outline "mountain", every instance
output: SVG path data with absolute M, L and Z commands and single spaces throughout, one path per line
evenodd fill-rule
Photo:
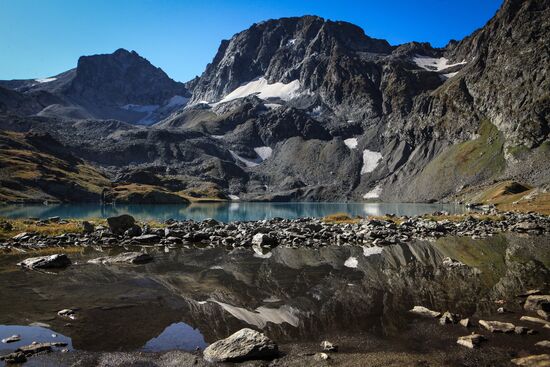
M 73 119 L 117 119 L 123 121 L 142 124 L 151 124 L 158 121 L 186 103 L 190 96 L 183 83 L 174 82 L 159 68 L 155 67 L 135 52 L 119 49 L 112 54 L 85 56 L 80 57 L 76 68 L 49 78 L 0 82 L 0 86 L 11 88 L 25 95 L 30 95 L 40 92 L 55 96 L 60 100 L 56 103 L 51 103 L 44 108 L 32 114 Z
M 445 48 L 434 48 L 428 43 L 413 42 L 396 46 L 370 37 L 353 24 L 310 16 L 276 19 L 258 23 L 224 41 L 202 75 L 184 84 L 171 81 L 166 74 L 132 51 L 118 50 L 114 54 L 81 57 L 76 68 L 45 81 L 1 81 L 0 100 L 0 128 L 24 133 L 32 130 L 50 134 L 75 156 L 100 169 L 113 185 L 143 185 L 189 197 L 252 200 L 367 200 L 406 201 L 465 200 L 472 191 L 482 192 L 497 182 L 514 180 L 530 186 L 545 187 L 550 183 L 548 155 L 550 151 L 548 117 L 550 106 L 548 90 L 550 8 L 545 0 L 506 0 L 498 12 L 486 25 L 461 41 L 450 41 Z

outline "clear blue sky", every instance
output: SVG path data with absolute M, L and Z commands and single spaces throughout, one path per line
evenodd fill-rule
M 443 46 L 451 39 L 460 39 L 482 26 L 492 17 L 501 4 L 502 0 L 277 0 L 102 0 L 0 0 L 0 79 L 47 77 L 75 67 L 79 56 L 100 53 L 110 53 L 119 48 L 134 50 L 162 69 L 175 80 L 186 81 L 202 72 L 207 63 L 211 61 L 221 41 L 261 20 L 286 16 L 317 15 L 334 20 L 345 20 L 361 26 L 369 36 L 387 39 L 392 45 L 412 41 L 427 41 L 436 46 Z

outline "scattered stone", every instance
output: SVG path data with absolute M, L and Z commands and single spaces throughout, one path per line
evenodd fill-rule
M 21 240 L 25 238 L 30 236 L 32 234 L 25 232 L 21 232 L 23 233 L 20 233 L 12 237 L 12 239 L 18 241 L 16 240 Z
M 439 321 L 439 322 L 441 325 L 450 324 L 456 324 L 459 320 L 460 319 L 459 315 L 450 313 L 449 311 L 446 311 L 441 317 Z
M 450 268 L 457 268 L 466 266 L 465 264 L 457 260 L 455 260 L 449 257 L 445 257 L 442 261 L 442 264 L 447 267 Z
M 0 341 L 3 343 L 11 343 L 20 341 L 21 339 L 20 335 L 12 335 L 11 337 L 5 338 Z
M 57 314 L 62 317 L 70 318 L 71 319 L 75 319 L 76 310 L 72 309 L 65 309 L 58 311 L 58 313 Z
M 423 316 L 428 317 L 437 318 L 441 316 L 441 312 L 433 311 L 425 307 L 421 306 L 415 306 L 408 312 L 410 312 Z
M 528 316 L 523 316 L 519 319 L 522 321 L 526 321 L 540 324 L 545 326 L 546 327 L 550 328 L 550 322 L 539 318 Z
M 524 309 L 527 311 L 536 312 L 539 310 L 550 312 L 550 295 L 531 295 L 526 298 L 524 305 Z
M 503 314 L 505 313 L 512 312 L 507 309 L 503 307 L 501 307 L 497 309 L 497 313 Z
M 51 352 L 53 347 L 64 347 L 68 344 L 63 342 L 45 343 L 41 343 L 33 342 L 31 345 L 19 347 L 15 352 L 23 353 L 27 357 L 36 354 L 44 352 Z
M 40 322 L 32 322 L 34 323 L 30 323 L 29 326 L 41 327 L 46 328 L 50 328 L 51 326 L 49 324 Z
M 510 323 L 495 321 L 490 321 L 480 320 L 479 323 L 481 325 L 486 329 L 494 333 L 510 333 L 515 331 L 515 325 L 514 325 Z
M 135 224 L 135 220 L 132 216 L 125 214 L 121 215 L 107 218 L 107 222 L 112 233 L 115 234 L 123 234 L 127 230 Z
M 208 346 L 203 353 L 204 359 L 210 362 L 238 362 L 256 359 L 268 359 L 278 357 L 278 346 L 263 334 L 249 328 L 245 328 L 238 331 L 227 338 L 218 341 Z
M 64 268 L 70 265 L 71 262 L 67 255 L 63 254 L 55 254 L 47 256 L 35 257 L 26 259 L 16 265 L 26 268 L 30 269 L 43 268 Z
M 50 217 L 46 220 L 49 222 L 54 223 L 59 223 L 61 219 L 59 216 L 52 216 L 54 217 Z
M 156 243 L 160 241 L 160 237 L 158 235 L 154 234 L 146 234 L 144 235 L 133 237 L 133 240 L 142 243 L 146 244 L 149 243 Z
M 90 260 L 87 262 L 94 264 L 119 264 L 123 263 L 132 264 L 144 264 L 153 261 L 153 257 L 147 253 L 135 252 L 127 252 L 116 256 L 110 257 L 102 257 Z
M 473 349 L 479 347 L 482 341 L 485 341 L 486 339 L 485 337 L 479 334 L 470 334 L 472 335 L 463 336 L 458 338 L 457 340 L 457 344 L 464 346 L 468 348 Z
M 536 346 L 548 348 L 550 348 L 550 340 L 543 340 L 538 342 L 534 345 Z
M 330 342 L 331 341 L 326 341 L 321 342 L 320 346 L 322 347 L 323 351 L 332 352 L 337 352 L 338 350 L 338 345 L 336 345 Z
M 464 327 L 468 328 L 472 326 L 469 318 L 464 318 L 459 321 L 459 324 L 463 326 Z
M 143 234 L 141 227 L 135 224 L 128 229 L 124 232 L 124 235 L 127 237 L 137 237 Z
M 533 355 L 525 357 L 513 359 L 512 358 L 511 362 L 519 366 L 530 367 L 545 367 L 550 366 L 550 354 L 541 354 L 539 355 Z
M 318 353 L 314 354 L 314 358 L 316 361 L 320 361 L 327 360 L 330 358 L 328 354 L 321 352 L 322 353 Z

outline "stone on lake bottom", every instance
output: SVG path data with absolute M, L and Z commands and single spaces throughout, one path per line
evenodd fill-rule
M 523 316 L 519 319 L 522 321 L 526 321 L 543 325 L 546 327 L 550 327 L 550 321 L 544 320 L 543 319 L 529 316 Z
M 506 333 L 510 333 L 515 331 L 515 325 L 514 325 L 510 323 L 495 321 L 490 321 L 480 320 L 479 323 L 482 326 L 486 329 L 494 333 L 499 333 L 497 332 Z
M 514 364 L 525 367 L 541 367 L 550 366 L 550 354 L 541 354 L 539 355 L 534 355 L 513 359 L 510 361 Z
M 550 340 L 543 340 L 538 342 L 534 345 L 536 346 L 548 348 L 550 348 Z
M 470 334 L 472 335 L 463 336 L 458 338 L 457 340 L 457 344 L 464 346 L 471 349 L 479 347 L 482 341 L 485 341 L 486 339 L 485 337 L 479 334 Z
M 441 316 L 441 312 L 433 311 L 425 307 L 421 306 L 414 306 L 409 312 L 428 317 L 437 318 Z
M 338 345 L 336 345 L 330 342 L 330 341 L 324 340 L 326 341 L 321 342 L 320 346 L 322 347 L 323 351 L 332 352 L 337 352 L 338 350 Z
M 467 328 L 471 326 L 471 323 L 469 318 L 464 318 L 459 321 L 459 324 L 462 325 L 462 326 Z
M 220 340 L 212 344 L 205 349 L 203 355 L 205 360 L 212 362 L 237 362 L 256 359 L 268 359 L 277 357 L 279 353 L 277 344 L 276 344 L 262 333 L 248 328 L 243 328 L 225 339 Z

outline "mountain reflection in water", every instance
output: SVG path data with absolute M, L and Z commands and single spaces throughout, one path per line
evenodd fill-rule
M 547 286 L 550 276 L 550 244 L 548 237 L 522 237 L 515 235 L 502 235 L 480 240 L 465 238 L 442 238 L 434 242 L 420 242 L 374 248 L 353 247 L 295 248 L 274 248 L 269 257 L 256 257 L 251 249 L 188 249 L 146 248 L 155 258 L 155 262 L 138 266 L 102 266 L 86 264 L 86 259 L 111 254 L 121 250 L 106 249 L 101 253 L 88 248 L 70 255 L 75 264 L 56 275 L 19 270 L 13 265 L 26 255 L 0 255 L 0 324 L 21 325 L 34 321 L 45 321 L 54 329 L 71 338 L 74 349 L 102 351 L 117 350 L 165 350 L 171 348 L 189 350 L 201 348 L 244 327 L 261 328 L 277 342 L 312 341 L 336 335 L 366 334 L 373 338 L 398 338 L 401 332 L 410 328 L 412 316 L 407 312 L 414 304 L 440 310 L 448 310 L 468 316 L 486 316 L 495 312 L 495 300 L 511 300 L 527 289 Z M 65 326 L 67 321 L 55 316 L 58 309 L 80 307 L 72 327 Z M 460 261 L 466 266 L 449 267 L 442 264 L 445 256 Z M 353 267 L 344 266 L 350 258 L 354 258 Z

